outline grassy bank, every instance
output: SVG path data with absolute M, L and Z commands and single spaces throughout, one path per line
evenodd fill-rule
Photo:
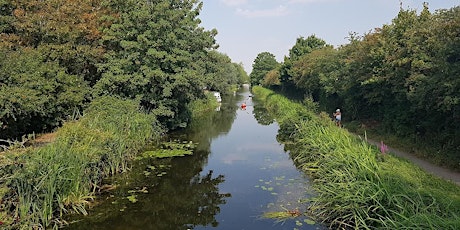
M 140 111 L 137 102 L 107 97 L 103 97 L 92 102 L 82 118 L 77 121 L 67 123 L 57 131 L 57 138 L 53 143 L 37 148 L 29 148 L 9 151 L 1 154 L 0 188 L 1 204 L 1 227 L 15 229 L 19 228 L 30 229 L 38 229 L 51 226 L 58 226 L 62 221 L 60 217 L 66 213 L 73 212 L 85 214 L 88 203 L 96 193 L 103 178 L 113 174 L 127 170 L 130 162 L 139 151 L 147 142 L 159 138 L 162 131 L 159 127 L 154 116 Z
M 327 224 L 332 228 L 359 229 L 460 229 L 460 188 L 452 183 L 435 178 L 409 162 L 396 158 L 389 154 L 383 154 L 377 149 L 351 134 L 347 130 L 336 127 L 327 114 L 317 115 L 315 103 L 307 101 L 302 104 L 294 103 L 283 97 L 261 87 L 254 87 L 253 92 L 258 99 L 264 101 L 268 111 L 274 115 L 280 126 L 278 139 L 285 143 L 298 167 L 311 176 L 312 180 L 312 187 L 316 196 L 308 202 L 309 210 L 317 216 L 319 220 Z

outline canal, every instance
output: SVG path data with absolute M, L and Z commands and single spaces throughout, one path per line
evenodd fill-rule
M 309 218 L 303 215 L 306 205 L 305 201 L 309 198 L 308 179 L 294 165 L 283 145 L 277 142 L 278 125 L 250 93 L 247 86 L 241 89 L 233 96 L 224 97 L 221 107 L 201 118 L 196 120 L 186 130 L 170 135 L 171 141 L 188 142 L 197 144 L 193 155 L 174 158 L 152 159 L 143 159 L 128 172 L 105 182 L 115 186 L 96 199 L 96 205 L 90 209 L 87 216 L 73 218 L 66 229 L 153 229 L 157 230 L 184 229 L 245 229 L 249 230 L 268 229 L 320 229 Z M 288 213 L 299 217 L 283 219 L 271 219 L 266 217 Z M 248 106 L 244 109 L 239 107 L 243 102 Z

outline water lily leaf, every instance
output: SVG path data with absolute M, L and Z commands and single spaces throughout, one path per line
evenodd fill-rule
M 304 222 L 309 225 L 315 225 L 316 223 L 316 222 L 310 219 L 304 219 Z
M 133 194 L 132 195 L 127 197 L 130 202 L 135 203 L 137 202 L 137 195 Z

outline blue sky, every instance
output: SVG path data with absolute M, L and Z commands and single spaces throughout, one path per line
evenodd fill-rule
M 218 29 L 217 42 L 220 46 L 219 51 L 228 55 L 235 63 L 242 63 L 246 71 L 250 73 L 254 59 L 260 52 L 269 52 L 275 55 L 277 60 L 281 63 L 295 43 L 297 38 L 301 36 L 305 38 L 313 34 L 335 47 L 349 43 L 347 39 L 349 32 L 355 32 L 362 35 L 391 22 L 398 14 L 401 1 L 403 9 L 412 9 L 420 12 L 423 7 L 423 2 L 428 2 L 429 8 L 432 12 L 438 9 L 449 9 L 460 4 L 460 0 L 202 0 L 204 5 L 199 17 L 202 21 L 201 26 L 209 30 L 213 28 Z

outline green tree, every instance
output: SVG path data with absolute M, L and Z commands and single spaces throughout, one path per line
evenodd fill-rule
M 297 38 L 295 45 L 289 50 L 289 57 L 285 57 L 279 72 L 280 74 L 280 81 L 284 89 L 288 90 L 295 87 L 293 76 L 299 73 L 294 73 L 292 69 L 295 62 L 302 58 L 302 56 L 306 55 L 317 49 L 321 49 L 327 47 L 331 47 L 333 46 L 327 45 L 325 41 L 321 39 L 316 37 L 314 34 L 306 38 L 302 37 Z
M 265 76 L 262 83 L 263 86 L 268 87 L 278 86 L 281 84 L 280 81 L 280 75 L 279 70 L 275 69 L 268 72 Z
M 265 76 L 268 72 L 275 69 L 280 65 L 276 60 L 274 55 L 268 52 L 263 52 L 258 54 L 252 66 L 253 67 L 252 71 L 249 76 L 250 78 L 250 82 L 253 86 L 254 85 L 262 84 Z
M 205 66 L 206 74 L 205 72 L 206 82 L 207 88 L 224 93 L 224 94 L 229 93 L 232 91 L 233 86 L 237 85 L 242 83 L 242 76 L 240 76 L 241 73 L 239 69 L 237 64 L 231 62 L 231 60 L 228 56 L 217 51 L 213 50 L 214 51 L 209 51 L 208 55 L 203 65 Z
M 197 17 L 203 5 L 196 0 L 175 1 L 164 1 L 110 0 L 110 6 L 112 11 L 119 15 L 117 19 L 104 33 L 102 40 L 103 44 L 109 50 L 106 55 L 106 62 L 99 66 L 99 71 L 103 72 L 101 80 L 97 82 L 95 88 L 97 94 L 119 95 L 124 98 L 140 98 L 143 107 L 159 116 L 159 120 L 171 128 L 185 125 L 190 115 L 186 105 L 193 99 L 201 96 L 204 85 L 202 61 L 208 54 L 208 50 L 215 48 L 215 40 L 216 30 L 206 31 L 199 25 L 200 21 Z
M 315 35 L 312 35 L 306 38 L 301 37 L 297 38 L 295 45 L 289 50 L 289 58 L 293 61 L 300 59 L 303 55 L 311 53 L 314 50 L 323 48 L 331 45 L 327 45 L 325 41 L 321 39 L 316 37 Z
M 75 112 L 81 110 L 81 106 L 89 95 L 90 89 L 82 77 L 71 75 L 66 73 L 65 68 L 60 67 L 58 63 L 44 60 L 45 59 L 37 50 L 30 48 L 21 48 L 15 51 L 0 49 L 0 113 L 1 133 L 0 138 L 4 139 L 17 137 L 26 133 L 49 131 L 60 124 L 67 118 Z

